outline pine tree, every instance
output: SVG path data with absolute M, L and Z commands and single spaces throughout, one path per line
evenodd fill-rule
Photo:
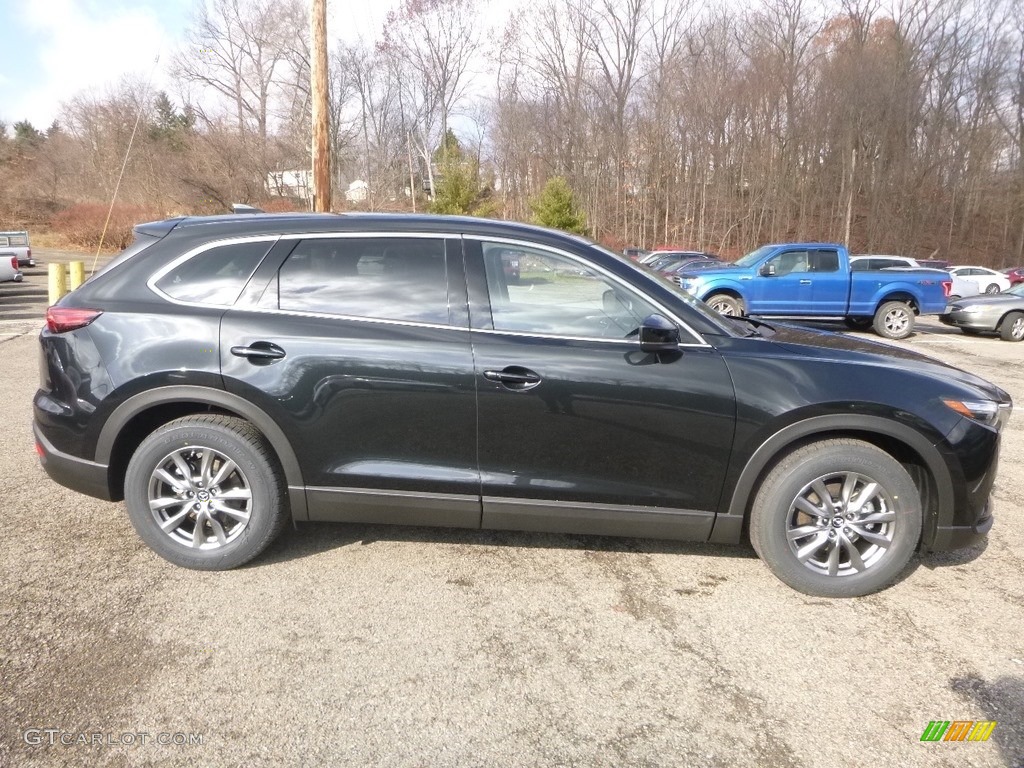
M 554 177 L 548 180 L 540 195 L 530 202 L 536 224 L 578 234 L 586 234 L 588 230 L 585 214 L 578 207 L 574 194 L 567 181 L 562 177 Z

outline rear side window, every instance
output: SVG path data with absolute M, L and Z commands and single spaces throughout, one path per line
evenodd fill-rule
M 279 270 L 279 306 L 281 310 L 325 313 L 372 319 L 444 324 L 450 323 L 444 241 L 438 238 L 339 238 L 306 240 L 299 243 Z
M 810 271 L 818 273 L 822 273 L 835 272 L 839 271 L 839 259 L 837 251 L 819 251 L 810 253 Z
M 269 241 L 261 241 L 218 246 L 202 252 L 178 265 L 161 277 L 154 285 L 158 290 L 175 300 L 219 306 L 229 306 L 234 303 L 248 280 L 273 243 Z

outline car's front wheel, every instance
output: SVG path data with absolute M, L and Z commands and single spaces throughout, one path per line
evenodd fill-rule
M 1018 342 L 1024 340 L 1024 313 L 1018 312 L 1012 312 L 1006 316 L 1000 325 L 999 331 L 1002 339 L 1008 341 Z
M 789 586 L 806 594 L 829 597 L 850 597 L 866 595 L 890 585 L 909 563 L 920 537 L 922 518 L 920 495 L 910 475 L 891 455 L 868 443 L 850 439 L 834 439 L 806 445 L 785 457 L 768 473 L 757 494 L 750 517 L 750 537 L 755 550 L 774 574 Z
M 239 418 L 217 415 L 184 416 L 163 426 L 145 438 L 131 458 L 125 478 L 125 499 L 132 525 L 143 540 L 160 556 L 181 567 L 204 570 L 220 570 L 236 567 L 256 557 L 281 533 L 288 516 L 283 473 L 266 439 L 251 424 Z

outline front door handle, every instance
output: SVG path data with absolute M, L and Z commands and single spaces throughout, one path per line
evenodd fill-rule
M 809 279 L 800 279 L 799 282 L 800 285 L 811 285 L 812 281 Z
M 483 375 L 486 379 L 500 383 L 506 388 L 517 391 L 523 391 L 531 389 L 540 384 L 542 380 L 540 376 L 531 370 L 517 366 L 509 366 L 501 370 L 484 370 Z
M 232 346 L 230 349 L 231 354 L 240 357 L 244 357 L 254 361 L 270 361 L 284 358 L 286 354 L 284 349 L 270 342 L 259 341 L 253 343 L 249 346 Z

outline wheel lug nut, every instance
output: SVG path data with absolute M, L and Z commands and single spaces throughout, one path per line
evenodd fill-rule
M 198 511 L 201 509 L 201 505 L 197 503 L 193 506 L 194 510 Z

